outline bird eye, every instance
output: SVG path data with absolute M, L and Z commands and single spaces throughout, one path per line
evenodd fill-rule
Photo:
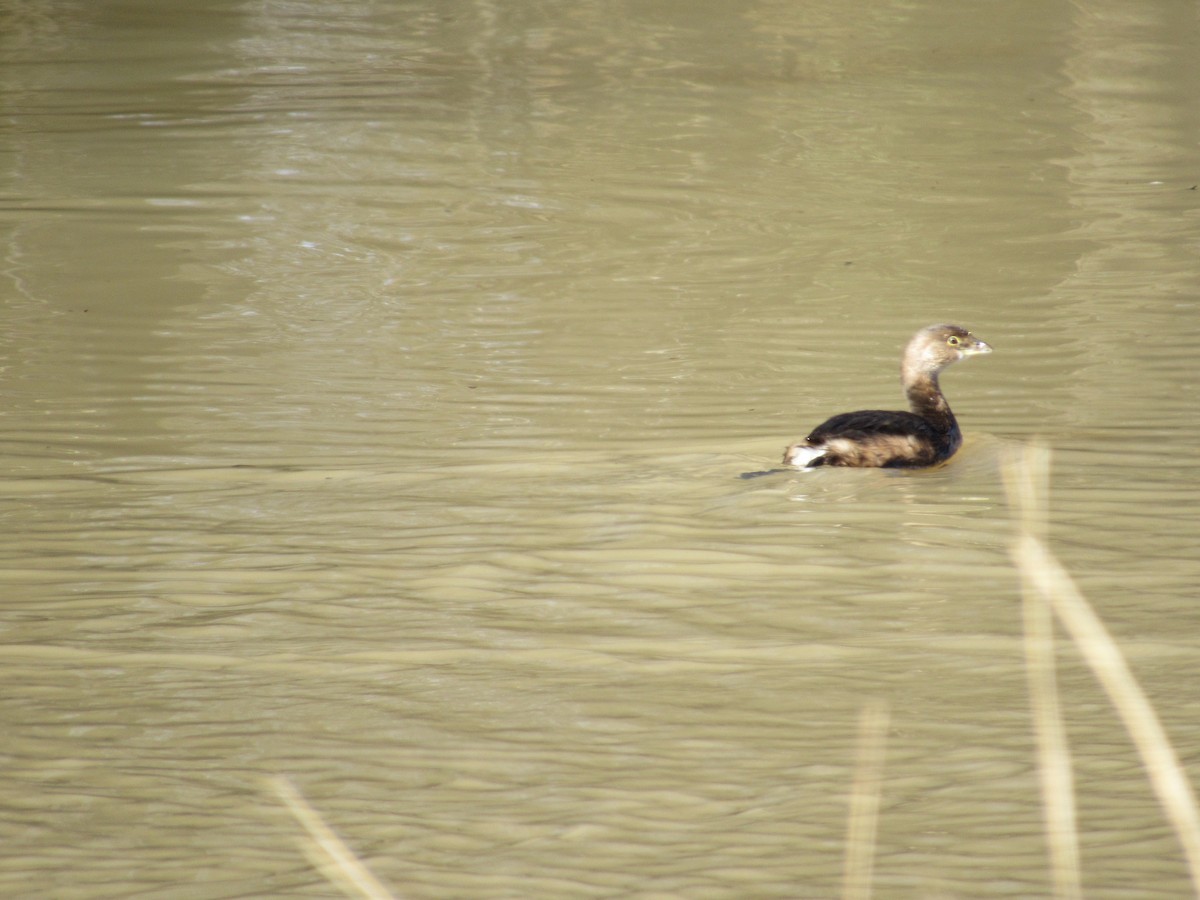
M 947 344 L 950 346 L 958 346 L 960 343 L 960 339 L 958 336 L 952 335 L 947 338 Z

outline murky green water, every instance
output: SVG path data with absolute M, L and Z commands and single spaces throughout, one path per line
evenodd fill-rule
M 298 828 L 262 780 L 285 773 L 382 879 L 403 897 L 829 897 L 839 893 L 858 713 L 877 699 L 891 712 L 874 882 L 881 897 L 1030 897 L 1050 892 L 1005 502 L 997 465 L 1007 448 L 1039 435 L 1056 449 L 1051 542 L 1114 633 L 1192 772 L 1200 755 L 1197 413 L 1200 26 L 1187 3 L 907 3 L 593 4 L 209 2 L 179 7 L 138 1 L 120 4 L 0 3 L 1 147 L 0 678 L 0 889 L 6 896 L 163 897 L 337 896 L 297 848 Z M 1087 897 L 1188 896 L 1184 859 L 1116 717 L 1075 651 L 1064 643 L 1060 677 L 1075 761 Z M 968 440 L 950 466 L 933 472 L 822 471 L 741 481 L 832 412 L 899 405 L 898 350 L 916 328 L 940 320 L 966 325 L 997 348 L 943 378 Z

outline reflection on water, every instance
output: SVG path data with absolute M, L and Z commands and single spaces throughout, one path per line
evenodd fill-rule
M 0 10 L 9 139 L 3 198 L 3 540 L 4 806 L 0 883 L 13 896 L 166 896 L 329 895 L 262 777 L 285 772 L 383 880 L 407 897 L 829 896 L 838 890 L 859 710 L 878 699 L 891 709 L 874 882 L 886 896 L 1037 896 L 1048 884 L 999 459 L 1006 446 L 1038 433 L 1057 447 L 1051 541 L 1124 646 L 1185 760 L 1195 755 L 1196 503 L 1193 351 L 1196 340 L 1196 23 L 1167 8 L 1006 6 L 954 14 L 941 4 L 875 5 L 847 20 L 839 3 L 547 8 L 525 4 L 239 4 L 222 0 L 168 12 L 140 3 L 59 11 L 35 3 Z M 743 481 L 829 413 L 902 404 L 893 369 L 901 345 L 917 326 L 948 319 L 996 340 L 990 364 L 944 380 L 967 440 L 950 466 L 927 472 L 790 471 Z M 1060 677 L 1075 754 L 1088 897 L 1186 891 L 1184 867 L 1129 745 L 1085 669 L 1066 653 Z

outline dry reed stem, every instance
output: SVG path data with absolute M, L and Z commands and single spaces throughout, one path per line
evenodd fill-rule
M 370 871 L 327 824 L 285 776 L 274 776 L 267 779 L 267 784 L 288 808 L 292 815 L 307 832 L 308 838 L 300 842 L 305 854 L 316 869 L 330 882 L 350 897 L 372 900 L 399 900 Z
M 1038 767 L 1044 823 L 1047 838 L 1055 897 L 1059 900 L 1080 900 L 1082 896 L 1082 878 L 1071 758 L 1056 681 L 1053 618 L 1049 603 L 1033 588 L 1029 579 L 1023 577 L 1023 612 L 1025 661 L 1038 753 Z M 1049 452 L 1040 447 L 1028 447 L 1022 460 L 1010 460 L 1003 470 L 1010 504 L 1020 511 L 1024 534 L 1043 536 L 1046 529 L 1045 516 L 1049 474 Z
M 843 875 L 843 900 L 868 900 L 871 896 L 875 853 L 889 712 L 886 703 L 875 701 L 863 708 L 860 715 L 854 779 L 851 792 Z
M 1139 753 L 1155 793 L 1183 848 L 1194 891 L 1200 897 L 1200 817 L 1194 793 L 1168 737 L 1151 704 L 1139 686 L 1118 646 L 1066 571 L 1029 527 L 1017 536 L 1013 549 L 1013 555 L 1028 590 L 1034 591 L 1049 604 L 1109 697 Z M 1044 465 L 1049 453 L 1042 451 L 1032 451 L 1035 465 Z M 1037 462 L 1037 452 L 1046 454 L 1041 463 Z
M 1051 611 L 1042 597 L 1028 587 L 1024 591 L 1023 611 L 1026 667 L 1037 743 L 1044 823 L 1050 852 L 1055 897 L 1061 900 L 1079 900 L 1083 895 L 1072 765 L 1056 681 L 1053 623 Z

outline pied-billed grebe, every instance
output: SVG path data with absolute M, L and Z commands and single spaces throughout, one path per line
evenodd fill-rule
M 956 325 L 940 324 L 927 327 L 917 332 L 906 347 L 901 366 L 902 383 L 912 412 L 867 410 L 836 415 L 818 426 L 804 441 L 792 445 L 785 451 L 783 464 L 799 468 L 822 466 L 912 468 L 929 466 L 948 460 L 961 446 L 962 436 L 956 420 L 939 386 L 938 375 L 947 366 L 968 356 L 991 352 L 991 347 Z

